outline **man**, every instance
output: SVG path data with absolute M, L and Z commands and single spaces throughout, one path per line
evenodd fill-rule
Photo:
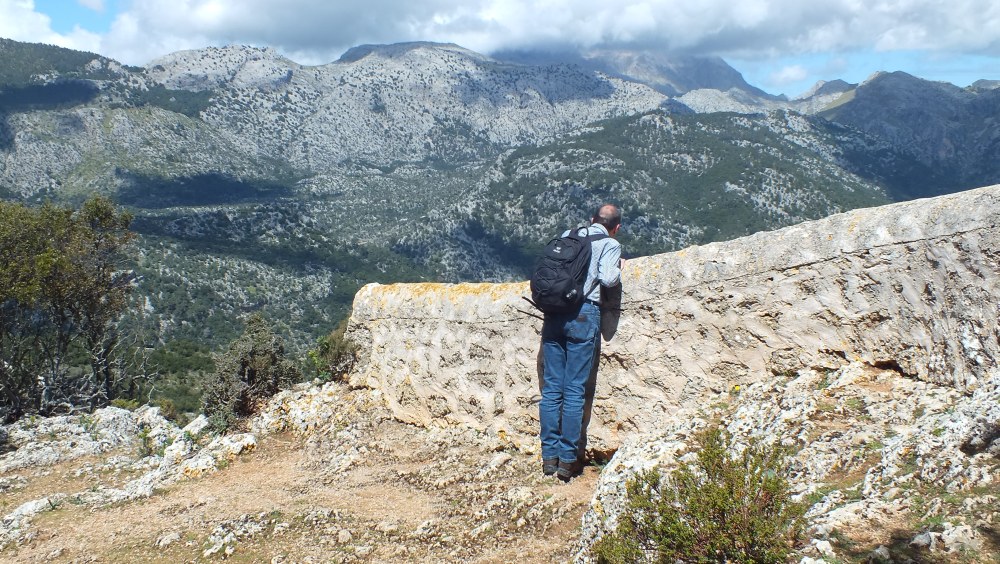
M 543 469 L 545 475 L 557 474 L 560 479 L 568 480 L 580 472 L 583 455 L 580 450 L 586 384 L 593 368 L 600 327 L 600 311 L 601 287 L 613 287 L 620 284 L 622 259 L 620 243 L 614 239 L 620 228 L 621 212 L 617 205 L 605 204 L 599 208 L 587 230 L 587 236 L 603 234 L 608 237 L 593 241 L 589 269 L 584 288 L 588 292 L 578 311 L 545 315 L 542 332 L 542 350 L 544 363 L 541 399 L 539 406 Z

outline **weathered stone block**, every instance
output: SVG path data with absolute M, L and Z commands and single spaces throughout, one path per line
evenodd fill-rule
M 679 406 L 696 401 L 707 393 L 805 368 L 835 368 L 854 360 L 894 370 L 915 378 L 968 391 L 976 389 L 983 367 L 995 364 L 1000 353 L 996 298 L 1000 282 L 1000 185 L 948 196 L 850 212 L 780 230 L 628 261 L 623 273 L 624 291 L 621 316 L 605 319 L 604 335 L 612 337 L 602 345 L 589 433 L 591 448 L 616 449 L 624 433 L 650 429 Z M 540 321 L 521 296 L 528 295 L 527 283 L 367 285 L 356 295 L 348 335 L 362 345 L 360 361 L 349 378 L 352 385 L 379 388 L 398 419 L 424 425 L 461 424 L 514 438 L 524 448 L 533 448 L 537 427 Z

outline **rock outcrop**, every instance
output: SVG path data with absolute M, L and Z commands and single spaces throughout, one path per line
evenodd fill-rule
M 57 509 L 65 500 L 80 505 L 99 506 L 148 498 L 155 490 L 184 479 L 195 478 L 214 471 L 240 454 L 254 450 L 257 444 L 255 435 L 244 433 L 212 437 L 205 432 L 209 421 L 201 415 L 182 429 L 163 417 L 158 407 L 143 406 L 134 412 L 115 407 L 102 408 L 91 415 L 71 415 L 42 418 L 26 417 L 0 430 L 6 435 L 6 447 L 13 450 L 0 454 L 0 474 L 11 475 L 0 480 L 0 491 L 21 489 L 26 478 L 11 472 L 28 469 L 43 472 L 54 465 L 88 457 L 96 458 L 99 462 L 85 465 L 76 473 L 119 473 L 138 476 L 124 481 L 120 487 L 99 487 L 83 492 L 52 492 L 41 498 L 24 502 L 0 517 L 0 551 L 9 544 L 32 538 L 27 530 L 31 520 L 38 514 Z
M 927 383 L 857 361 L 836 370 L 804 369 L 731 390 L 682 407 L 665 418 L 654 431 L 630 435 L 601 474 L 589 511 L 584 516 L 577 558 L 587 560 L 594 542 L 614 529 L 627 504 L 626 485 L 631 477 L 649 469 L 671 470 L 681 461 L 690 461 L 698 432 L 719 423 L 733 438 L 734 450 L 753 442 L 782 444 L 790 454 L 783 465 L 794 500 L 807 508 L 804 544 L 798 547 L 800 555 L 822 559 L 850 556 L 852 560 L 905 562 L 916 546 L 939 562 L 945 553 L 996 554 L 1000 547 L 985 547 L 983 538 L 993 536 L 1000 509 L 995 493 L 1000 474 L 1000 426 L 1000 370 L 986 370 L 979 388 L 967 395 L 950 386 Z M 878 560 L 881 551 L 892 556 Z
M 653 430 L 678 407 L 730 388 L 809 368 L 836 369 L 854 361 L 892 370 L 909 377 L 971 393 L 1000 355 L 995 297 L 1000 290 L 996 227 L 1000 220 L 1000 186 L 943 197 L 850 212 L 772 232 L 629 261 L 623 272 L 624 289 L 620 314 L 605 312 L 603 342 L 589 431 L 590 447 L 613 451 L 629 433 Z M 532 449 L 537 426 L 540 321 L 521 297 L 529 292 L 523 284 L 430 284 L 368 285 L 357 294 L 348 334 L 363 346 L 351 383 L 381 389 L 397 418 L 425 425 L 462 424 L 509 438 L 523 448 Z
M 875 561 L 901 561 L 919 554 L 941 560 L 969 554 L 998 554 L 995 542 L 1000 503 L 994 494 L 1000 475 L 1000 330 L 998 326 L 1000 185 L 949 196 L 850 212 L 772 232 L 627 262 L 620 311 L 604 311 L 602 348 L 589 427 L 590 448 L 617 452 L 602 472 L 577 548 L 577 560 L 589 561 L 594 543 L 614 528 L 627 503 L 626 484 L 636 473 L 655 468 L 664 473 L 692 456 L 696 434 L 712 425 L 724 426 L 740 450 L 752 441 L 783 444 L 790 452 L 786 468 L 793 499 L 807 507 L 805 544 L 796 547 L 804 563 L 844 557 Z M 370 285 L 357 294 L 348 334 L 363 345 L 350 384 L 378 389 L 397 418 L 426 426 L 469 426 L 530 452 L 536 449 L 540 321 L 520 297 L 529 291 L 526 284 Z

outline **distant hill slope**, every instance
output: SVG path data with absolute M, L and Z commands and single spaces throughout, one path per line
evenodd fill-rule
M 723 91 L 734 89 L 765 99 L 779 99 L 747 83 L 741 74 L 719 57 L 705 57 L 620 49 L 593 49 L 581 53 L 530 51 L 510 51 L 493 54 L 497 59 L 531 65 L 573 64 L 589 70 L 600 72 L 645 84 L 668 96 L 677 96 L 696 89 L 713 89 Z
M 234 46 L 173 53 L 139 69 L 98 56 L 49 46 L 2 40 L 0 64 L 0 197 L 31 202 L 51 200 L 73 203 L 99 191 L 136 211 L 135 228 L 144 236 L 137 265 L 148 301 L 150 326 L 162 335 L 218 343 L 233 337 L 238 316 L 254 310 L 282 321 L 281 331 L 299 348 L 332 327 L 363 282 L 406 280 L 506 280 L 523 276 L 537 249 L 553 233 L 585 218 L 599 199 L 616 199 L 627 209 L 627 246 L 631 254 L 655 253 L 785 225 L 847 209 L 962 188 L 977 179 L 995 181 L 996 126 L 988 112 L 998 90 L 955 91 L 904 80 L 905 92 L 875 96 L 876 80 L 857 87 L 833 80 L 802 101 L 763 97 L 721 60 L 673 59 L 624 53 L 591 54 L 588 60 L 536 64 L 498 60 L 454 45 L 425 43 L 358 46 L 333 63 L 313 67 L 296 64 L 271 49 Z M 695 113 L 667 94 L 669 84 L 696 108 L 725 106 L 738 98 L 745 113 Z M 824 106 L 841 99 L 823 118 L 787 111 Z M 957 122 L 906 119 L 921 112 L 956 116 Z M 894 107 L 879 111 L 879 99 L 891 100 Z M 935 143 L 955 150 L 934 152 Z
M 857 87 L 844 101 L 819 114 L 826 119 L 860 130 L 915 158 L 926 165 L 932 174 L 921 179 L 909 179 L 907 187 L 898 182 L 897 199 L 915 198 L 1000 182 L 1000 89 L 962 89 L 947 83 L 927 81 L 901 72 L 877 74 Z
M 96 54 L 48 45 L 20 42 L 0 37 L 0 58 L 3 62 L 0 66 L 0 84 L 5 86 L 4 90 L 13 85 L 41 84 L 57 78 L 102 79 L 117 79 L 126 71 L 120 64 L 108 58 Z
M 772 229 L 850 209 L 888 203 L 889 197 L 880 186 L 858 175 L 839 147 L 843 130 L 790 112 L 748 117 L 734 114 L 676 115 L 656 112 L 605 121 L 549 144 L 506 152 L 483 176 L 475 191 L 436 214 L 435 220 L 419 227 L 404 243 L 413 255 L 449 274 L 446 278 L 475 279 L 475 272 L 495 272 L 489 279 L 525 276 L 542 244 L 556 233 L 586 220 L 601 201 L 617 201 L 625 210 L 626 228 L 621 237 L 630 255 L 652 254 Z M 496 258 L 508 270 L 496 271 Z

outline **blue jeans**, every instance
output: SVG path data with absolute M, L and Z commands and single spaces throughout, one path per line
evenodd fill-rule
M 588 302 L 583 304 L 578 313 L 562 314 L 546 314 L 542 331 L 542 348 L 544 363 L 541 397 L 539 407 L 542 456 L 545 460 L 557 459 L 568 464 L 577 460 L 581 434 L 585 396 L 585 387 L 593 367 L 600 322 L 600 309 L 595 305 Z

